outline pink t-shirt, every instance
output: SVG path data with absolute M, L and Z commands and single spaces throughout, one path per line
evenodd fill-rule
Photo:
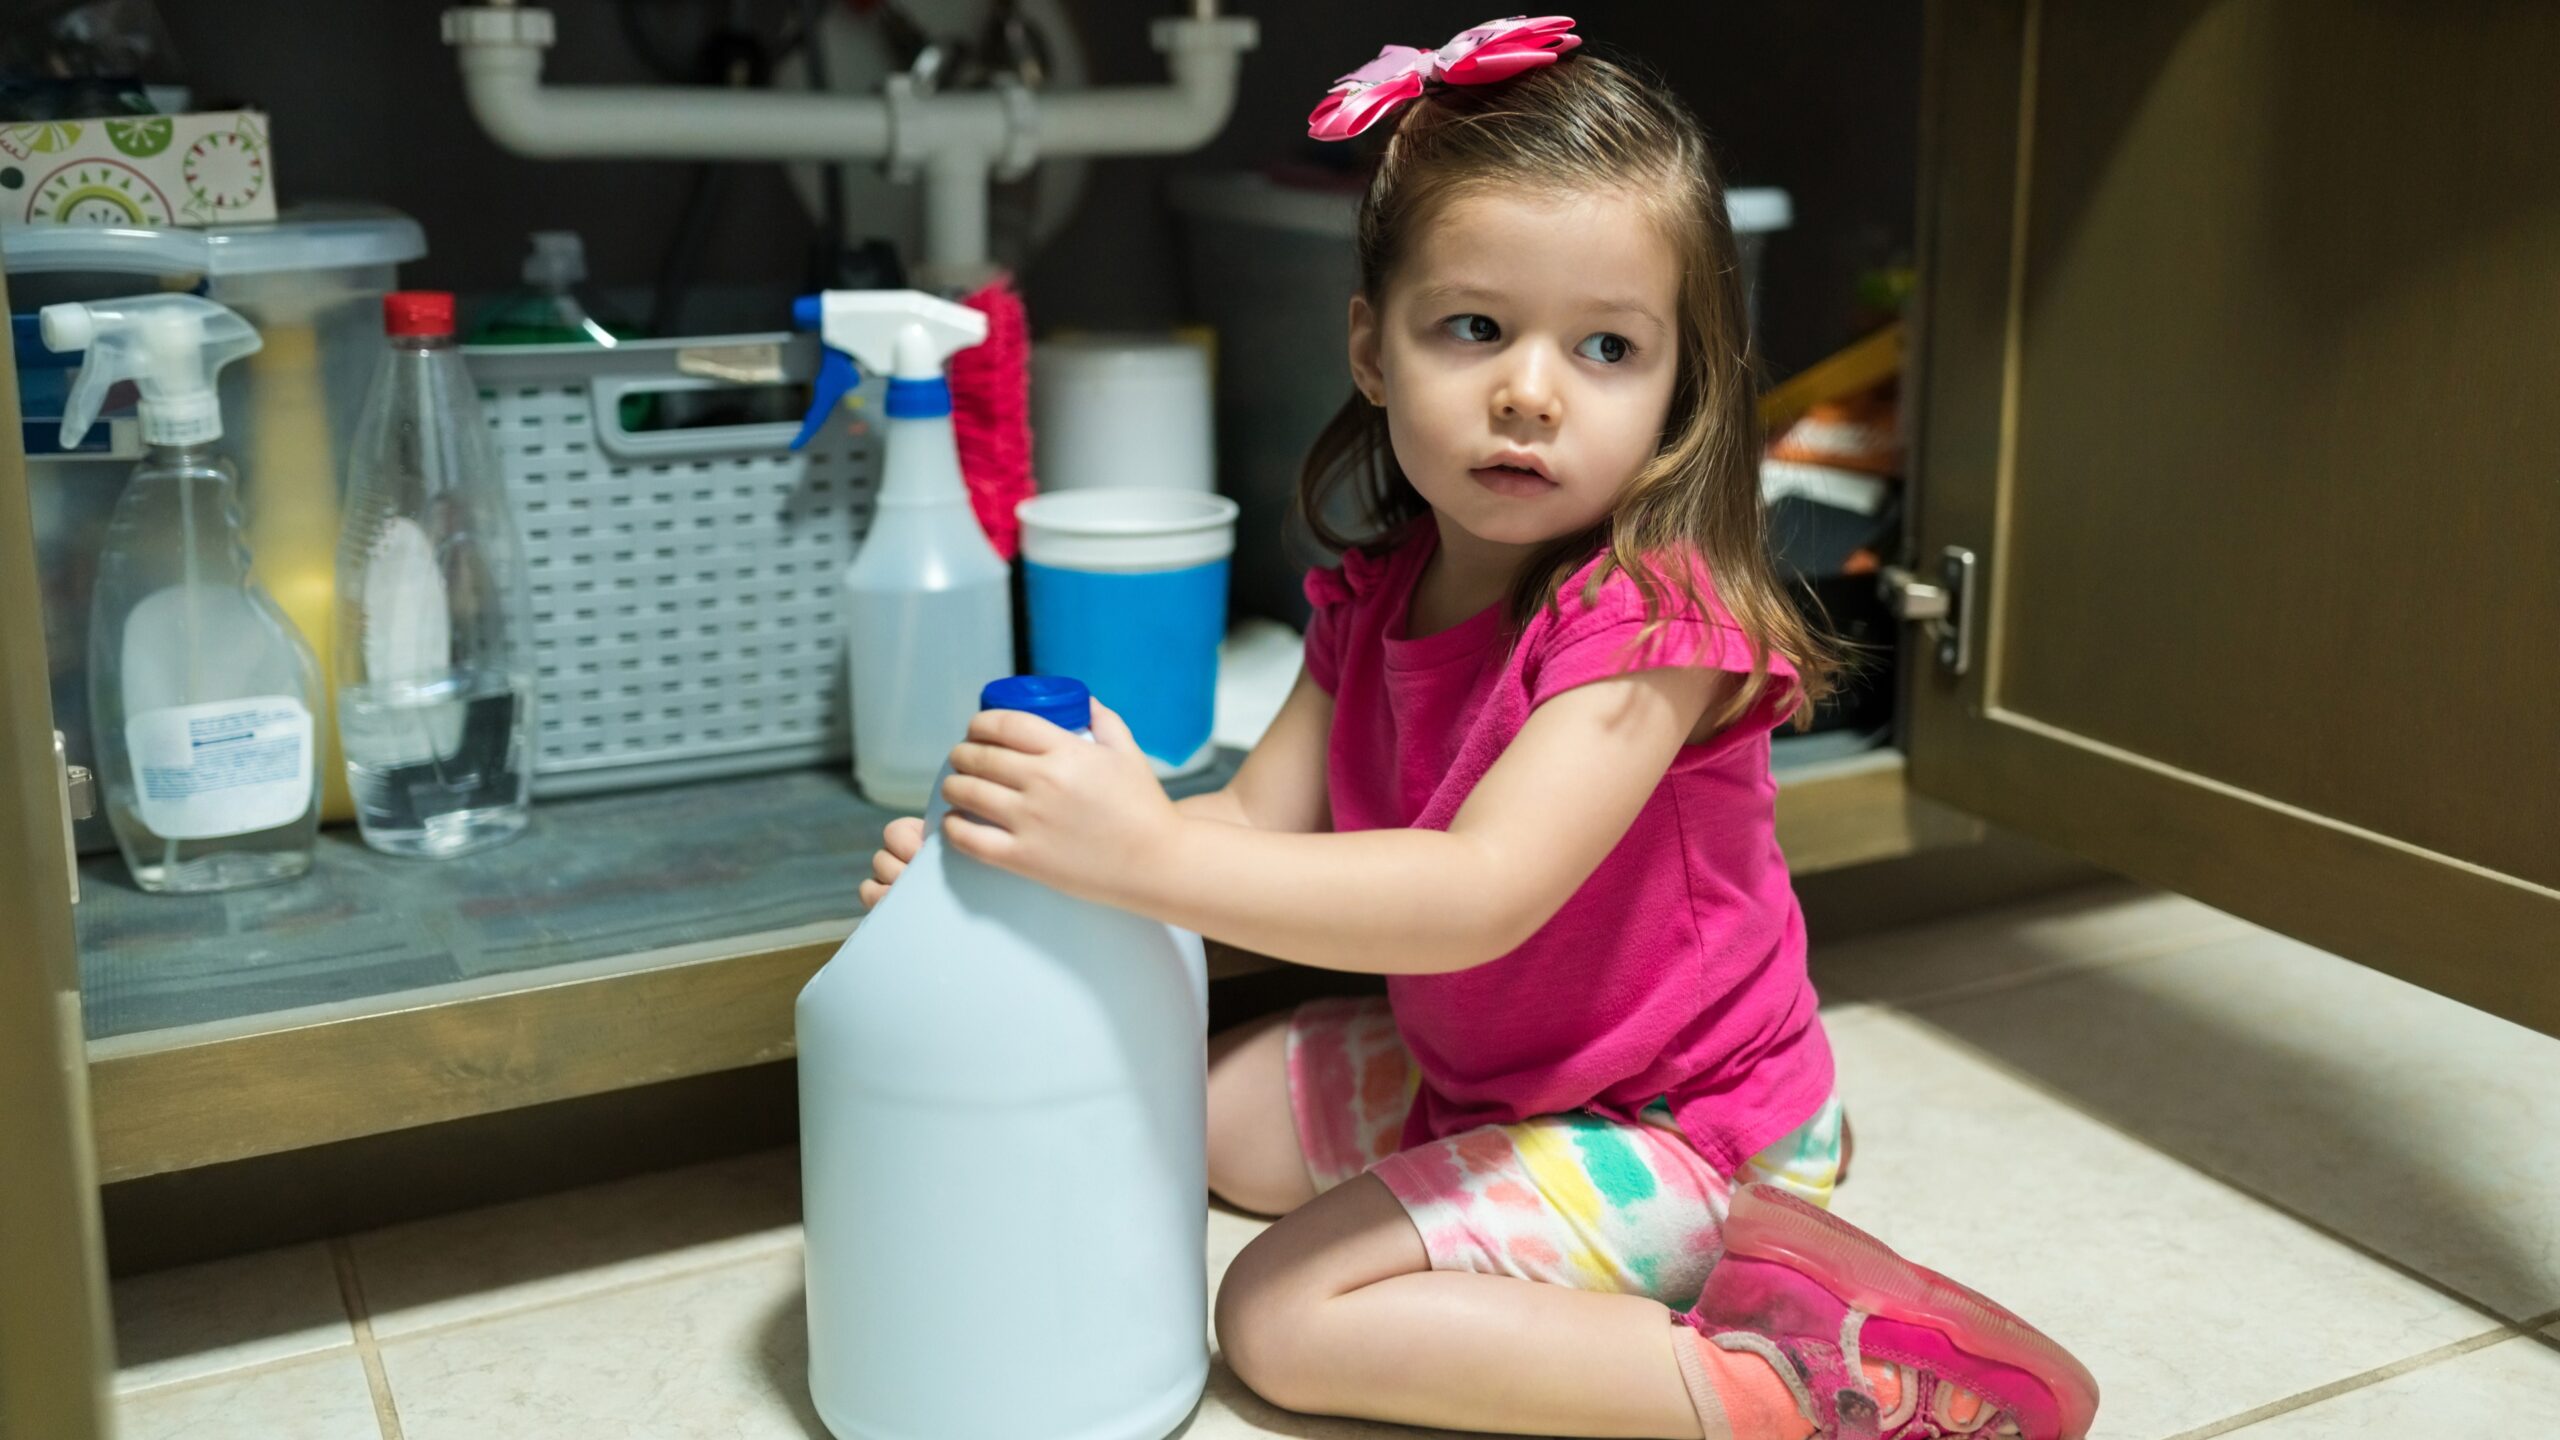
M 1726 1174 L 1809 1119 L 1833 1092 L 1833 1061 L 1808 977 L 1803 922 L 1775 836 L 1769 740 L 1794 672 L 1773 655 L 1770 692 L 1752 713 L 1679 754 L 1619 844 L 1549 922 L 1509 955 L 1459 973 L 1389 978 L 1393 1014 L 1424 1078 L 1403 1139 L 1408 1146 L 1485 1125 L 1583 1109 L 1627 1119 L 1660 1098 L 1703 1157 Z M 1334 829 L 1445 828 L 1539 703 L 1573 687 L 1643 669 L 1690 662 L 1747 674 L 1749 647 L 1720 603 L 1702 618 L 1674 593 L 1665 626 L 1640 654 L 1628 648 L 1643 624 L 1642 595 L 1624 574 L 1613 575 L 1590 606 L 1581 595 L 1594 561 L 1567 585 L 1560 612 L 1541 611 L 1507 649 L 1501 604 L 1437 634 L 1406 638 L 1406 610 L 1437 536 L 1428 520 L 1382 559 L 1350 554 L 1341 570 L 1311 571 L 1304 588 L 1316 608 L 1305 648 L 1308 672 L 1336 701 L 1328 755 Z

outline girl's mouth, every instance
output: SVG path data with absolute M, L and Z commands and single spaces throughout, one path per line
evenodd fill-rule
M 1469 473 L 1478 484 L 1497 494 L 1515 498 L 1532 498 L 1548 493 L 1556 488 L 1555 482 L 1527 467 L 1506 464 L 1474 468 Z

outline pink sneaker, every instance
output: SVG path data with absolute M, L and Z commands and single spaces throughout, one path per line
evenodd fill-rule
M 2023 1440 L 2083 1440 L 2093 1422 L 2099 1391 L 2089 1372 L 2060 1346 L 1997 1304 L 1901 1257 L 1873 1236 L 1774 1186 L 1754 1184 L 1735 1192 L 1724 1234 L 1726 1247 L 1694 1309 L 1682 1319 L 1723 1350 L 1756 1353 L 1773 1366 L 1823 1440 L 1933 1440 L 1949 1436 L 2016 1436 Z

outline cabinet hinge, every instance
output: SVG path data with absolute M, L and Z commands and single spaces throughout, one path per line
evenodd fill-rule
M 1952 675 L 1964 675 L 1971 666 L 1970 624 L 1976 585 L 1976 558 L 1972 550 L 1950 545 L 1940 553 L 1935 579 L 1925 580 L 1905 567 L 1888 567 L 1880 574 L 1880 592 L 1895 615 L 1902 620 L 1923 625 L 1931 637 L 1938 665 Z

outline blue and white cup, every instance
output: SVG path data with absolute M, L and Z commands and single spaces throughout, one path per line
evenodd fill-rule
M 1210 765 L 1219 651 L 1224 635 L 1238 504 L 1224 496 L 1159 488 L 1113 487 L 1063 491 L 1038 496 L 1019 505 L 1033 668 L 1044 674 L 1079 676 L 1099 699 L 1122 716 L 1161 777 L 1192 774 Z

